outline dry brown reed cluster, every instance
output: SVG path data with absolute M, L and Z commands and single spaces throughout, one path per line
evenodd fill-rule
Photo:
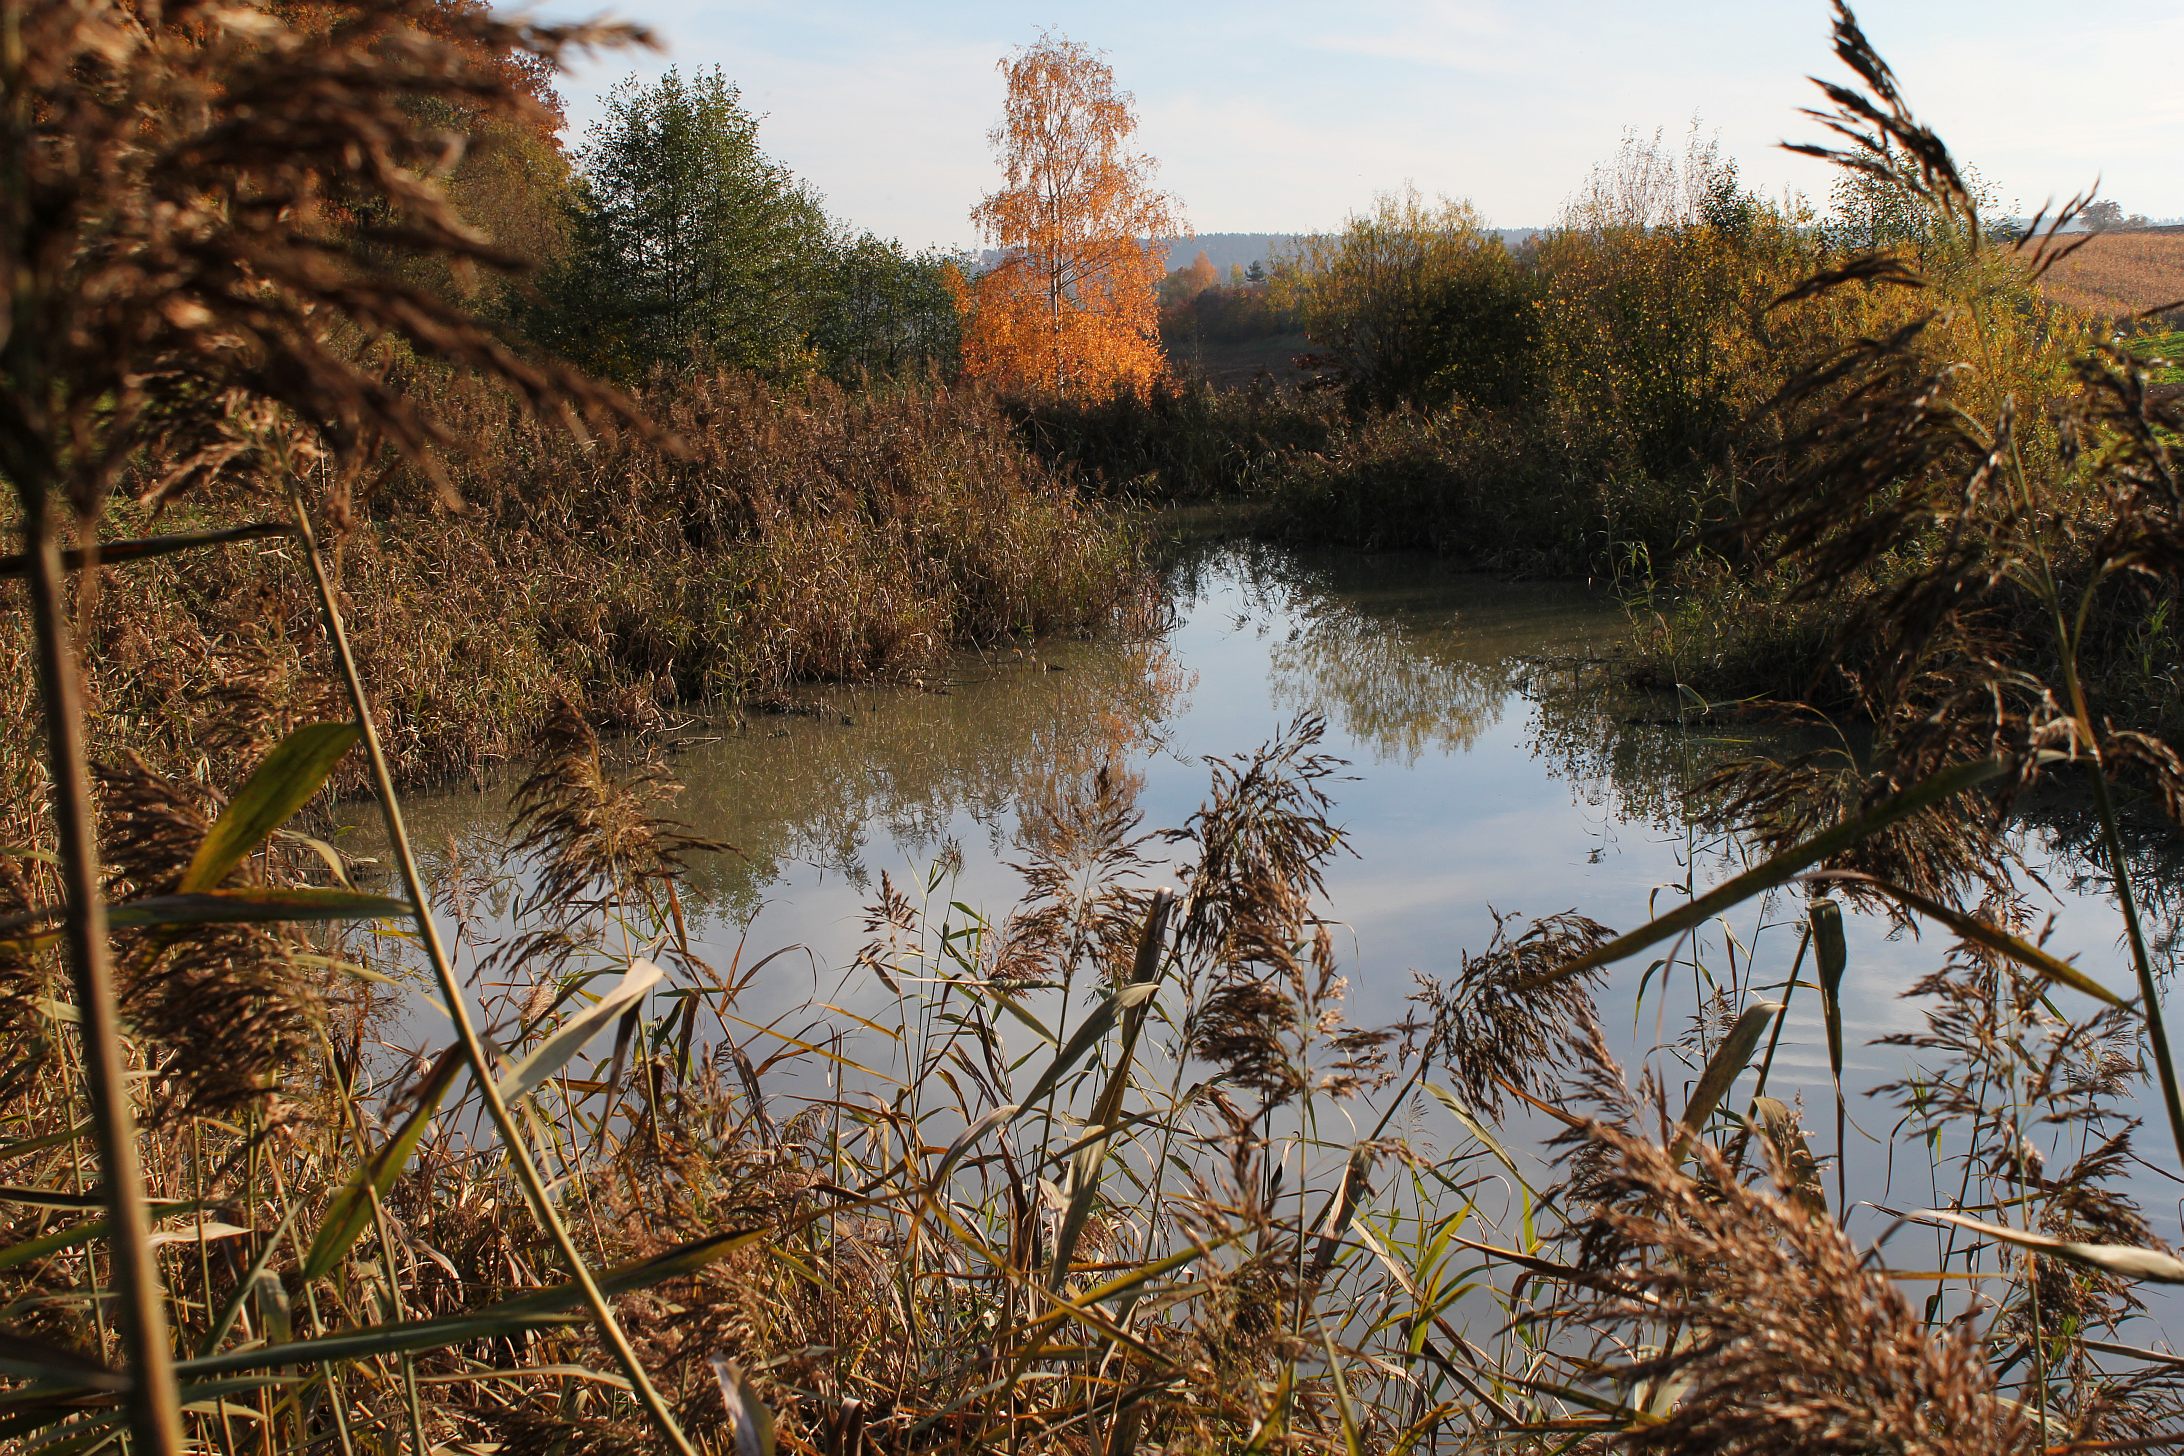
M 586 443 L 523 416 L 513 395 L 428 377 L 414 386 L 464 445 L 443 463 L 467 510 L 445 513 L 414 471 L 356 483 L 354 531 L 332 541 L 364 671 L 388 689 L 378 708 L 405 784 L 484 774 L 522 754 L 560 696 L 576 695 L 587 718 L 616 730 L 659 733 L 691 710 L 770 702 L 803 680 L 915 679 L 938 672 L 953 649 L 1131 620 L 1150 586 L 1131 535 L 1115 517 L 1086 506 L 1021 448 L 992 402 L 958 392 L 855 395 L 825 384 L 784 392 L 733 375 L 664 376 L 638 394 L 640 406 L 691 443 L 673 454 L 627 430 L 600 430 Z M 202 754 L 226 774 L 242 773 L 275 732 L 326 713 L 318 609 L 307 577 L 277 543 L 105 568 L 84 629 L 93 666 L 86 703 L 99 752 L 132 748 L 163 769 L 186 773 Z M 245 513 L 245 502 L 208 494 L 169 507 L 161 519 L 218 529 Z M 20 812 L 39 792 L 26 757 L 8 756 L 7 803 Z M 0 660 L 27 666 L 27 624 L 0 621 Z M 121 532 L 150 526 L 152 514 L 125 502 L 108 517 Z M 4 704 L 6 722 L 28 725 L 29 702 Z
M 423 107 L 521 108 L 507 53 L 547 61 L 600 32 L 518 27 L 426 0 L 309 9 L 0 0 L 1 467 L 19 496 L 29 656 L 8 690 L 45 719 L 47 752 L 13 787 L 50 796 L 33 844 L 0 857 L 0 1443 L 28 1452 L 902 1452 L 2079 1452 L 2177 1443 L 2176 1355 L 2133 1341 L 2144 1285 L 2184 1279 L 2153 1218 L 2130 1200 L 2127 1093 L 2148 1057 L 2182 1155 L 2184 1123 L 2113 790 L 2141 781 L 2175 811 L 2177 758 L 2089 698 L 2075 663 L 2108 591 L 2174 583 L 2184 555 L 2175 430 L 2125 359 L 2096 359 L 2068 399 L 1993 397 L 1929 341 L 2013 348 L 1934 285 L 1935 317 L 1858 346 L 1783 395 L 1799 470 L 1757 483 L 1744 539 L 1853 592 L 1841 619 L 1873 643 L 1854 684 L 1878 731 L 1870 753 L 1741 773 L 1763 861 L 1620 937 L 1580 915 L 1512 918 L 1398 1029 L 1350 1023 L 1323 875 L 1342 846 L 1317 719 L 1212 769 L 1204 806 L 1165 835 L 1146 835 L 1119 765 L 1060 775 L 1024 841 L 1025 903 L 997 924 L 954 904 L 944 875 L 885 890 L 846 999 L 754 1024 L 740 999 L 768 962 L 707 963 L 678 889 L 697 849 L 657 765 L 618 771 L 595 728 L 699 691 L 918 661 L 941 638 L 1057 626 L 1121 558 L 1062 507 L 1026 508 L 1044 480 L 970 402 L 826 397 L 799 414 L 735 381 L 694 381 L 656 400 L 682 451 L 620 399 L 514 354 L 390 260 L 493 261 L 434 190 L 451 144 Z M 536 761 L 517 798 L 519 874 L 496 921 L 477 881 L 427 883 L 393 781 L 436 719 L 374 708 L 372 673 L 459 659 L 373 612 L 375 574 L 424 561 L 444 630 L 483 652 L 496 627 L 463 617 L 475 579 L 577 561 L 571 542 L 609 534 L 751 579 L 688 578 L 643 612 L 546 571 L 536 616 L 625 670 L 603 703 L 521 674 Z M 1836 893 L 1880 900 L 1961 942 L 1929 982 L 1898 1109 L 1931 1149 L 1939 1268 L 1894 1262 L 1904 1230 L 1830 1191 L 1773 1055 L 1793 1007 L 1826 1029 L 1841 1157 L 1844 941 Z M 278 551 L 195 578 L 264 606 L 262 630 L 139 644 L 145 662 L 203 646 L 208 676 L 93 690 L 106 765 L 93 779 L 80 650 L 119 639 L 145 577 L 239 536 L 106 540 L 121 489 L 249 506 Z M 1965 796 L 2067 773 L 2091 785 L 2138 996 L 2050 953 L 2000 898 L 1995 820 Z M 1685 1087 L 1649 1068 L 1634 1092 L 1607 1051 L 1593 999 L 1606 966 L 1652 950 L 1699 973 L 1708 918 L 1793 883 L 1809 892 L 1798 961 L 1773 984 L 1739 958 L 1693 1013 Z M 1954 165 L 1841 8 L 1832 158 L 1908 184 L 1977 264 L 1979 220 Z M 367 892 L 295 816 L 346 777 L 368 783 L 387 821 L 389 897 Z M 400 497 L 387 461 L 472 500 L 508 547 L 356 515 Z M 503 410 L 592 418 L 589 444 L 496 422 L 530 472 L 468 476 L 438 446 Z M 815 581 L 808 633 L 723 665 L 739 610 L 785 578 Z M 1904 255 L 1817 278 L 1798 295 L 1930 287 Z M 908 562 L 927 573 L 857 612 L 831 600 Z M 1533 1118 L 1559 1135 L 1557 1166 L 1511 1150 Z M 350 525 L 339 584 L 315 530 Z

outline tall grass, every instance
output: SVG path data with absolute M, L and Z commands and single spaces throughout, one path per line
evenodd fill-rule
M 976 403 L 827 397 L 799 416 L 733 381 L 686 382 L 650 403 L 696 450 L 679 453 L 633 403 L 526 367 L 475 327 L 355 260 L 329 273 L 305 202 L 327 178 L 417 219 L 401 241 L 462 257 L 472 241 L 410 183 L 436 152 L 390 90 L 511 105 L 504 81 L 377 5 L 302 31 L 265 12 L 0 6 L 14 267 L 0 459 L 19 494 L 36 661 L 11 690 L 44 707 L 49 815 L 0 865 L 0 1287 L 6 1288 L 0 1438 L 25 1451 L 875 1451 L 1552 1450 L 2040 1452 L 2153 1448 L 2180 1429 L 2176 1356 L 2126 1340 L 2142 1286 L 2184 1271 L 2122 1182 L 2134 1159 L 2124 1101 L 2149 1061 L 2181 1157 L 2184 1119 L 2114 790 L 2134 774 L 2180 804 L 2175 754 L 2091 697 L 2079 658 L 2109 582 L 2184 571 L 2173 429 L 2124 360 L 2093 367 L 2078 405 L 2041 427 L 1995 369 L 1964 383 L 1955 347 L 1999 348 L 1994 319 L 1949 309 L 1850 348 L 1786 395 L 1786 468 L 1737 501 L 1740 536 L 1880 652 L 1856 687 L 1879 735 L 1871 753 L 1743 766 L 1727 781 L 1759 847 L 1753 864 L 1622 935 L 1577 913 L 1508 920 L 1392 1029 L 1351 1023 L 1323 873 L 1344 847 L 1315 719 L 1210 768 L 1200 811 L 1151 837 L 1114 763 L 1060 776 L 1024 846 L 1025 898 L 991 921 L 954 903 L 944 877 L 881 889 L 851 998 L 757 1026 L 738 1007 L 768 961 L 706 962 L 680 890 L 699 835 L 674 824 L 664 769 L 614 770 L 592 722 L 601 692 L 516 673 L 538 752 L 517 797 L 522 878 L 425 880 L 393 783 L 462 674 L 559 609 L 572 650 L 644 701 L 750 681 L 700 625 L 817 577 L 756 674 L 886 665 L 931 637 L 1049 627 L 1115 559 L 1065 503 L 1024 506 L 1042 473 Z M 1919 1070 L 1892 1093 L 1938 1194 L 1864 1243 L 1845 1177 L 1825 1178 L 1802 1094 L 1843 1127 L 1845 903 L 1942 929 L 1955 948 L 1920 987 Z M 2065 773 L 2088 783 L 2124 932 L 2118 968 L 2059 961 L 2002 895 L 1998 790 Z M 1963 179 L 1843 9 L 1835 47 L 1856 81 L 1828 92 L 1843 166 L 1913 164 L 1917 193 L 1987 267 Z M 129 464 L 174 458 L 219 477 L 206 508 L 248 499 L 262 555 L 189 531 L 70 555 L 60 535 L 102 541 Z M 1611 965 L 1644 955 L 1694 986 L 1688 1030 L 1629 1077 L 1610 1053 L 1594 1000 Z M 357 888 L 341 855 L 293 826 L 361 745 L 401 897 Z M 392 393 L 374 358 L 282 327 L 308 315 L 399 323 L 420 356 L 477 370 L 500 387 Z M 1804 892 L 1788 965 L 1706 950 L 1713 917 L 1789 888 Z M 367 434 L 490 522 L 389 527 Z M 2056 485 L 2105 501 L 2107 527 L 2076 575 L 2059 569 L 2040 492 Z M 84 707 L 76 658 L 128 630 L 147 633 L 133 698 Z M 233 640 L 153 634 L 195 618 L 139 584 L 186 561 L 164 592 L 249 598 Z M 590 407 L 591 445 L 504 420 L 506 391 Z M 628 615 L 569 560 L 690 587 Z M 1791 1021 L 1829 1047 L 1829 1079 L 1792 1090 L 1773 1052 Z M 162 219 L 164 187 L 227 204 L 185 236 L 97 232 Z M 535 616 L 463 617 L 490 577 L 530 574 Z M 473 39 L 550 58 L 571 36 L 465 17 Z M 432 446 L 463 434 L 526 466 L 466 480 Z M 393 560 L 432 583 L 431 605 L 373 622 Z M 1910 283 L 1902 258 L 1817 278 L 1807 297 Z M 947 609 L 871 570 L 875 536 Z M 95 233 L 32 249 L 27 219 L 59 216 Z M 1942 1232 L 1906 1266 L 1887 1239 L 1906 1219 Z M 156 340 L 136 372 L 99 372 L 115 339 Z M 1510 1143 L 1536 1117 L 1559 1147 L 1545 1168 Z M 245 252 L 270 293 L 223 291 Z M 405 994 L 428 971 L 445 1031 Z M 73 269 L 129 264 L 88 291 Z M 81 325 L 87 299 L 130 328 Z
M 747 376 L 663 375 L 637 402 L 688 446 L 672 452 L 624 430 L 579 443 L 523 418 L 514 401 L 489 389 L 451 386 L 439 416 L 466 445 L 445 464 L 464 511 L 437 509 L 427 481 L 401 474 L 352 507 L 352 525 L 332 542 L 364 669 L 382 688 L 379 714 L 405 784 L 486 772 L 523 753 L 557 693 L 573 694 L 595 721 L 629 731 L 657 730 L 682 712 L 731 712 L 809 680 L 911 679 L 936 672 L 954 649 L 1106 626 L 1138 610 L 1150 586 L 1128 529 L 1026 453 L 996 406 L 971 394 L 936 389 L 860 395 L 823 384 L 779 394 Z M 126 747 L 169 769 L 205 752 L 233 772 L 294 724 L 326 712 L 316 608 L 288 545 L 275 540 L 106 569 L 85 624 L 91 738 L 103 754 Z M 180 518 L 222 523 L 245 514 L 245 500 L 206 492 Z M 23 665 L 30 645 L 20 617 L 0 623 L 0 657 Z M 35 801 L 30 759 L 10 754 L 15 807 Z M 153 524 L 138 508 L 116 506 L 107 529 L 124 534 Z M 27 703 L 5 718 L 27 732 Z

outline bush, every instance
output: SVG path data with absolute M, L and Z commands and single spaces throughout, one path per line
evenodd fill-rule
M 1468 204 L 1447 201 L 1429 208 L 1414 191 L 1379 197 L 1372 212 L 1352 217 L 1342 233 L 1304 238 L 1276 260 L 1276 295 L 1299 315 L 1317 350 L 1354 411 L 1449 404 L 1513 405 L 1530 394 L 1538 335 L 1533 274 L 1519 265 Z
M 1104 495 L 1170 502 L 1261 496 L 1294 454 L 1324 449 L 1341 416 L 1329 398 L 1263 385 L 1233 391 L 1195 382 L 1170 385 L 1141 397 L 1124 394 L 1101 400 L 1016 399 L 1008 404 L 1027 445 L 1057 469 L 1070 471 Z

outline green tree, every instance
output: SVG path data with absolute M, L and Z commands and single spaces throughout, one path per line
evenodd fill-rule
M 953 375 L 960 361 L 961 323 L 950 281 L 951 269 L 960 277 L 960 264 L 935 252 L 910 253 L 897 241 L 881 239 L 868 231 L 853 237 L 843 233 L 830 246 L 812 338 L 827 373 L 846 382 L 862 376 L 885 377 L 930 369 Z
M 1846 252 L 1909 248 L 1925 259 L 1938 249 L 1952 251 L 1960 248 L 1959 219 L 1937 212 L 1920 194 L 1912 159 L 1888 154 L 1884 160 L 1897 171 L 1850 171 L 1837 178 L 1830 190 L 1830 211 L 1821 233 L 1828 246 Z M 1982 216 L 1997 220 L 1996 227 L 2008 227 L 2006 215 L 2016 209 L 2005 206 L 1999 192 L 1972 166 L 1959 168 L 1969 199 Z
M 1446 201 L 1431 206 L 1414 191 L 1380 196 L 1371 212 L 1353 217 L 1342 233 L 1301 238 L 1276 258 L 1276 289 L 1283 303 L 1296 309 L 1323 362 L 1335 372 L 1355 409 L 1442 405 L 1458 398 L 1476 404 L 1512 404 L 1529 390 L 1538 335 L 1535 281 L 1466 203 Z
M 649 86 L 632 77 L 614 89 L 579 154 L 572 257 L 547 288 L 551 342 L 600 369 L 628 377 L 654 365 L 699 358 L 779 376 L 808 372 L 815 362 L 810 342 L 819 278 L 827 252 L 827 225 L 819 198 L 758 148 L 758 120 L 742 107 L 739 90 L 715 67 L 686 78 L 673 68 Z

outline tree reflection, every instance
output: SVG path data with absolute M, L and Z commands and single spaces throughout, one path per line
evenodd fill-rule
M 669 775 L 683 786 L 669 812 L 699 835 L 733 846 L 733 852 L 700 856 L 685 882 L 694 909 L 721 919 L 748 921 L 793 863 L 814 864 L 866 886 L 874 857 L 890 869 L 943 857 L 967 816 L 998 848 L 1072 783 L 1101 767 L 1142 760 L 1160 727 L 1186 701 L 1191 681 L 1163 639 L 1131 642 L 1057 643 L 1034 654 L 961 658 L 951 679 L 923 690 L 895 687 L 815 690 L 777 712 L 690 734 L 670 760 Z M 504 790 L 422 798 L 409 813 L 416 836 L 445 870 L 465 864 L 521 873 L 507 858 L 499 828 L 508 818 Z
M 1463 752 L 1499 723 L 1533 665 L 1591 647 L 1614 610 L 1594 594 L 1566 583 L 1512 582 L 1456 570 L 1437 560 L 1349 554 L 1302 555 L 1262 545 L 1232 549 L 1215 565 L 1241 579 L 1257 604 L 1255 615 L 1265 636 L 1270 697 L 1278 710 L 1319 712 L 1377 764 L 1410 767 L 1422 757 Z

